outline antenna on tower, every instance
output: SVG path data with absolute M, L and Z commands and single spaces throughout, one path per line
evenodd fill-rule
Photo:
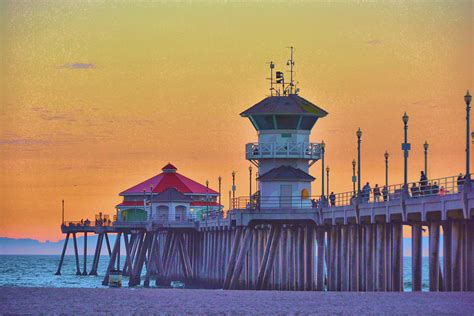
M 275 64 L 271 61 L 269 62 L 270 68 L 270 78 L 266 78 L 270 80 L 270 96 L 273 96 L 273 90 L 274 92 L 273 83 L 274 83 L 273 78 L 273 69 L 275 68 Z
M 295 63 L 294 60 L 293 56 L 294 52 L 294 48 L 295 47 L 292 46 L 288 47 L 290 50 L 290 58 L 287 62 L 287 66 L 290 66 L 290 79 L 289 90 L 289 94 L 293 94 L 293 87 L 295 86 L 294 81 L 294 72 L 293 68 Z

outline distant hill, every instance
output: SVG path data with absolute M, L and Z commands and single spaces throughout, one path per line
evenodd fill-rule
M 25 255 L 23 254 L 32 255 L 60 255 L 62 250 L 64 239 L 57 242 L 51 242 L 49 241 L 43 242 L 33 239 L 19 239 L 0 237 L 0 255 L 4 255 L 8 254 L 15 255 Z M 87 242 L 88 240 L 88 254 L 93 256 L 97 241 L 97 235 L 88 235 Z M 411 256 L 411 239 L 404 238 L 404 256 Z M 422 241 L 423 245 L 423 256 L 428 256 L 428 238 L 424 236 Z M 83 252 L 83 248 L 84 238 L 78 236 L 77 241 L 79 254 L 82 256 Z M 69 240 L 66 254 L 70 255 L 74 255 L 74 249 L 72 237 Z M 112 248 L 115 241 L 115 235 L 111 234 L 109 237 Z M 101 253 L 103 255 L 107 254 L 107 249 L 104 241 Z M 125 254 L 123 239 L 120 247 L 122 248 L 121 253 Z
M 19 239 L 3 237 L 0 237 L 0 254 L 24 255 L 22 254 L 35 255 L 39 254 L 44 255 L 60 255 L 62 251 L 64 240 L 61 240 L 57 242 L 51 242 L 49 241 L 43 242 L 33 239 Z M 87 239 L 88 247 L 88 254 L 93 256 L 97 241 L 97 235 L 88 235 Z M 83 250 L 84 236 L 78 237 L 77 238 L 78 250 L 79 254 L 83 255 Z M 74 254 L 74 247 L 72 235 L 68 242 L 66 254 Z M 115 235 L 110 235 L 109 237 L 112 248 L 115 241 Z M 106 245 L 104 240 L 101 253 L 106 254 L 107 250 Z M 122 249 L 124 246 L 122 240 Z

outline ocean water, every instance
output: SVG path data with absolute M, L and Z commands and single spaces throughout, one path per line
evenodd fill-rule
M 59 261 L 59 256 L 53 255 L 0 255 L 0 287 L 51 287 L 98 288 L 103 287 L 101 283 L 107 267 L 108 261 L 108 256 L 101 256 L 99 263 L 98 276 L 76 276 L 75 260 L 74 256 L 70 255 L 65 257 L 60 277 L 55 275 Z M 411 257 L 404 257 L 404 287 L 405 291 L 411 291 Z M 429 280 L 428 257 L 423 257 L 422 275 L 423 281 L 423 290 L 428 291 Z M 89 272 L 92 264 L 93 256 L 88 256 L 87 262 Z M 81 271 L 83 267 L 82 256 L 80 262 Z M 121 262 L 125 262 L 125 257 L 122 257 Z

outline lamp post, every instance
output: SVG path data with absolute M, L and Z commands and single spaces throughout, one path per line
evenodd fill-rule
M 326 169 L 327 177 L 327 195 L 329 198 L 330 193 L 329 195 L 329 175 L 330 169 L 328 165 Z
M 389 155 L 388 151 L 385 151 L 384 155 L 385 161 L 385 185 L 388 190 L 388 161 Z
M 209 216 L 209 182 L 210 181 L 206 180 L 206 215 Z
M 219 208 L 220 208 L 222 204 L 221 203 L 221 187 L 222 177 L 220 176 L 218 177 L 218 181 L 219 197 Z
M 471 180 L 470 175 L 470 122 L 470 105 L 472 98 L 470 94 L 469 89 L 464 97 L 464 98 L 466 105 L 466 169 L 465 182 L 469 184 Z
M 324 167 L 325 149 L 325 145 L 324 141 L 322 141 L 321 146 L 322 164 L 322 170 L 321 195 L 321 201 L 324 201 L 324 187 L 325 183 L 324 174 Z
M 252 166 L 249 166 L 249 199 L 251 199 L 252 193 Z
M 232 171 L 232 198 L 235 199 L 235 190 L 236 192 L 235 180 L 236 172 L 234 171 Z
M 355 198 L 356 195 L 356 178 L 357 180 L 355 173 L 356 161 L 357 160 L 353 159 L 352 164 L 352 176 L 353 190 L 353 194 Z
M 362 132 L 359 127 L 356 133 L 357 139 L 358 148 L 357 146 L 358 154 L 358 169 L 357 173 L 358 191 L 358 196 L 360 196 L 361 192 L 361 158 L 360 149 Z
M 233 209 L 232 205 L 231 190 L 229 190 L 229 210 Z
M 62 225 L 64 225 L 64 198 L 62 201 Z
M 404 142 L 402 145 L 402 149 L 404 152 L 404 189 L 408 191 L 408 184 L 407 186 L 408 178 L 408 157 L 410 148 L 410 144 L 408 142 L 408 122 L 409 118 L 405 111 L 402 120 L 404 124 Z
M 428 166 L 428 151 L 429 145 L 426 140 L 424 144 L 423 143 L 424 153 L 424 172 L 426 177 L 428 177 L 428 172 L 427 174 Z

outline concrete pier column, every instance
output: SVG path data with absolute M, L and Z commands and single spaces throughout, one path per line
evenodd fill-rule
M 337 226 L 331 226 L 330 230 L 330 234 L 329 243 L 330 243 L 329 250 L 329 263 L 328 272 L 329 270 L 328 276 L 329 290 L 332 291 L 336 291 L 337 289 L 336 265 L 337 245 Z
M 466 256 L 467 274 L 467 291 L 474 291 L 474 220 L 471 220 L 466 223 L 467 242 L 466 246 L 467 250 Z
M 342 251 L 342 240 L 341 236 L 342 232 L 342 226 L 344 225 L 338 225 L 337 228 L 337 232 L 336 253 L 336 258 L 335 262 L 336 268 L 336 273 L 337 291 L 341 291 L 342 287 L 342 281 L 341 283 L 342 277 L 342 269 L 341 265 Z
M 392 257 L 392 249 L 393 251 L 392 242 L 392 225 L 394 225 L 390 223 L 386 223 L 385 226 L 385 235 L 386 247 L 385 245 L 386 258 L 385 262 L 386 262 L 385 272 L 386 280 L 386 291 L 392 291 L 392 276 L 393 272 L 392 265 L 393 264 Z
M 355 292 L 359 290 L 359 275 L 358 258 L 359 254 L 358 243 L 358 232 L 357 225 L 350 225 L 350 230 L 349 228 L 350 236 L 350 291 Z
M 366 291 L 370 292 L 374 290 L 374 225 L 370 224 L 365 226 L 365 232 L 366 238 L 365 249 L 365 253 L 366 263 L 365 267 L 366 273 L 365 271 L 366 279 Z
M 319 291 L 323 291 L 324 289 L 324 273 L 325 251 L 325 232 L 323 227 L 318 227 L 316 231 L 317 237 L 317 267 L 316 290 Z
M 67 247 L 68 242 L 70 234 L 69 231 L 66 236 L 66 238 L 64 242 L 62 253 L 60 259 L 60 260 L 57 271 L 56 271 L 55 275 L 61 275 L 61 270 L 63 263 L 64 258 Z
M 305 291 L 312 291 L 314 288 L 314 255 L 313 251 L 314 247 L 314 227 L 308 224 L 305 228 L 305 284 Z
M 304 245 L 305 239 L 305 231 L 304 226 L 300 226 L 298 230 L 298 252 L 299 264 L 298 271 L 299 269 L 298 278 L 298 290 L 302 291 L 305 290 L 305 243 Z
M 451 244 L 452 250 L 451 257 L 452 267 L 451 265 L 452 283 L 452 291 L 462 291 L 462 277 L 461 273 L 462 265 L 462 244 L 461 246 L 462 241 L 461 222 L 457 220 L 452 222 L 451 229 Z
M 451 221 L 447 221 L 442 223 L 443 231 L 443 263 L 444 291 L 452 291 L 452 271 L 451 256 L 452 252 L 451 247 Z
M 288 277 L 287 279 L 288 271 L 288 252 L 287 254 L 288 248 L 288 228 L 289 227 L 286 226 L 282 227 L 281 236 L 280 248 L 281 252 L 279 259 L 280 259 L 281 286 L 281 290 L 288 290 Z
M 342 225 L 341 228 L 341 261 L 340 259 L 341 265 L 341 291 L 349 291 L 350 280 L 349 265 L 349 232 L 348 234 L 349 226 L 347 225 Z
M 431 222 L 429 228 L 429 291 L 439 291 L 439 248 L 440 228 L 438 222 Z
M 365 237 L 366 237 L 365 230 L 366 226 L 364 225 L 360 225 L 359 223 L 358 228 L 358 247 L 359 261 L 358 259 L 359 267 L 359 291 L 366 291 L 366 280 L 365 282 L 366 274 L 366 268 L 365 270 L 366 262 L 366 251 L 365 246 L 366 242 Z
M 392 226 L 392 283 L 391 281 L 392 287 L 392 291 L 397 291 L 395 292 L 403 291 L 403 225 L 400 223 L 393 223 Z
M 376 226 L 376 291 L 385 291 L 385 250 L 385 223 L 377 223 Z
M 82 275 L 86 275 L 88 274 L 87 271 L 87 232 L 84 232 L 84 247 L 83 252 L 84 250 L 83 261 L 83 270 Z
M 413 223 L 412 228 L 412 291 L 422 291 L 422 228 L 420 223 Z

